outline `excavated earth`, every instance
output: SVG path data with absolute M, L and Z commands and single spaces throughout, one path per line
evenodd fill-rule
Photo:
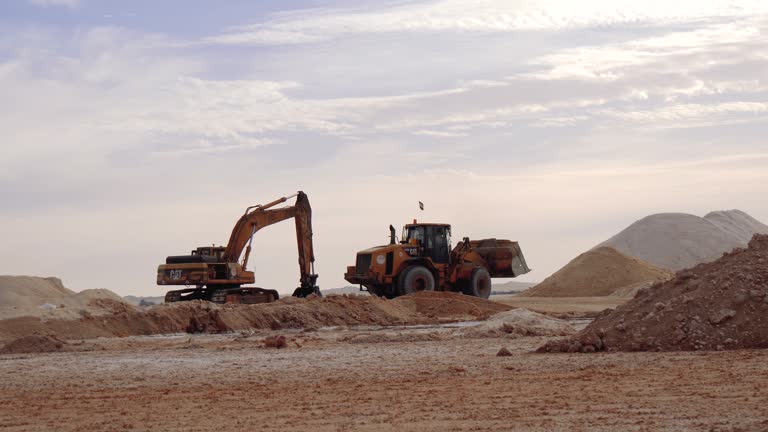
M 424 292 L 391 300 L 368 296 L 336 296 L 302 299 L 288 297 L 274 303 L 250 305 L 221 305 L 200 301 L 194 301 L 155 306 L 145 310 L 112 299 L 94 299 L 90 304 L 103 313 L 95 316 L 87 310 L 81 310 L 79 319 L 65 319 L 38 317 L 18 317 L 0 321 L 0 343 L 9 344 L 3 349 L 8 350 L 14 340 L 32 336 L 56 338 L 60 340 L 184 333 L 223 333 L 251 329 L 303 329 L 310 330 L 331 326 L 374 325 L 386 326 L 428 324 L 467 320 L 483 320 L 496 313 L 509 310 L 511 306 L 454 293 Z M 63 349 L 55 344 L 43 344 L 56 350 Z
M 648 351 L 704 350 L 722 350 L 768 348 L 768 235 L 755 235 L 746 249 L 737 249 L 712 262 L 679 272 L 673 280 L 640 290 L 634 299 L 612 311 L 605 311 L 578 335 L 564 340 L 552 341 L 539 348 L 539 352 Z

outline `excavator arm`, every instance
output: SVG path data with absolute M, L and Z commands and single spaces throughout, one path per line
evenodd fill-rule
M 264 205 L 249 207 L 238 221 L 232 231 L 230 238 L 223 255 L 223 259 L 228 262 L 238 262 L 245 248 L 245 254 L 242 265 L 245 269 L 251 250 L 251 242 L 254 234 L 263 228 L 291 218 L 295 218 L 298 250 L 298 259 L 300 270 L 300 286 L 294 291 L 294 296 L 305 297 L 312 293 L 321 294 L 316 284 L 317 276 L 314 272 L 314 256 L 311 220 L 311 208 L 307 195 L 300 190 L 297 194 L 279 199 Z M 295 205 L 278 208 L 272 208 L 283 203 L 296 196 Z

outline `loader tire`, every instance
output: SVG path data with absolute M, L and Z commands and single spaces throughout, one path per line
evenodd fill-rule
M 489 272 L 484 268 L 476 268 L 473 272 L 471 277 L 466 286 L 466 294 L 485 299 L 489 299 L 492 289 L 492 284 Z
M 421 291 L 434 291 L 435 287 L 435 280 L 433 275 L 425 266 L 415 265 L 404 270 L 401 274 L 398 280 L 398 295 L 406 295 Z

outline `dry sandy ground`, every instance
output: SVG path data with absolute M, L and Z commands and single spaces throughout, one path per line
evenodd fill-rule
M 314 431 L 499 431 L 503 430 L 624 431 L 685 430 L 705 431 L 768 430 L 768 350 L 700 353 L 529 354 L 547 338 L 426 340 L 379 343 L 352 343 L 342 340 L 352 334 L 378 332 L 358 329 L 310 332 L 279 332 L 289 338 L 287 349 L 263 348 L 261 342 L 268 332 L 242 338 L 235 335 L 142 337 L 87 341 L 88 352 L 0 356 L 0 429 L 10 431 L 46 430 Z M 403 337 L 443 332 L 443 328 L 400 329 Z M 494 355 L 504 345 L 514 353 L 509 358 Z
M 522 297 L 514 295 L 498 295 L 491 298 L 494 301 L 513 306 L 527 309 L 542 313 L 574 313 L 597 312 L 601 311 L 607 308 L 614 308 L 630 300 L 625 298 L 605 296 L 601 297 Z

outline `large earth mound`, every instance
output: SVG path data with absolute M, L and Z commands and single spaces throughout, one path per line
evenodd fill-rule
M 748 249 L 737 249 L 710 263 L 701 264 L 691 269 L 679 272 L 673 280 L 639 291 L 633 300 L 600 316 L 578 335 L 568 339 L 551 342 L 540 348 L 539 352 L 650 351 L 704 350 L 768 348 L 768 235 L 756 235 L 749 243 Z
M 0 276 L 0 319 L 4 319 L 25 316 L 37 316 L 51 318 L 73 319 L 80 316 L 81 310 L 93 315 L 110 312 L 110 310 L 102 310 L 98 305 L 98 300 L 109 300 L 117 302 L 124 302 L 115 292 L 104 289 L 92 289 L 76 292 L 65 287 L 60 279 L 52 277 L 47 278 L 30 276 Z
M 641 219 L 597 247 L 612 247 L 627 255 L 635 257 L 661 268 L 676 271 L 694 266 L 701 263 L 715 260 L 725 252 L 745 247 L 754 234 L 768 234 L 768 227 L 740 210 L 710 212 L 704 218 L 688 214 L 676 213 L 655 214 Z
M 672 275 L 666 271 L 653 266 L 638 259 L 627 256 L 610 247 L 601 247 L 581 254 L 561 269 L 536 286 L 524 292 L 520 296 L 541 297 L 582 297 L 605 296 L 609 295 L 619 288 L 643 282 L 669 279 Z
M 328 326 L 433 324 L 442 322 L 472 319 L 484 319 L 496 313 L 508 310 L 513 307 L 486 300 L 454 293 L 423 292 L 390 300 L 369 296 L 336 296 L 302 299 L 288 297 L 273 303 L 249 305 L 223 305 L 200 301 L 182 302 L 155 306 L 145 310 L 140 310 L 128 304 L 109 299 L 91 300 L 102 310 L 110 311 L 107 315 L 94 316 L 84 311 L 78 319 L 42 319 L 35 317 L 21 317 L 0 321 L 0 341 L 7 341 L 30 335 L 54 336 L 62 340 L 135 335 L 186 333 L 216 333 L 250 329 L 315 329 Z

